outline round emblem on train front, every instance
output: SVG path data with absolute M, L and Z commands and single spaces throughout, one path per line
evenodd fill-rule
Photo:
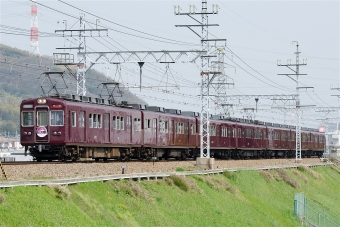
M 40 137 L 45 137 L 47 134 L 47 129 L 43 126 L 39 126 L 36 130 L 37 136 Z

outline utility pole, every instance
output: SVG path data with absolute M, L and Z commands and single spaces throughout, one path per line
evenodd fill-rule
M 306 74 L 300 74 L 299 71 L 299 67 L 302 66 L 307 65 L 307 61 L 304 59 L 302 64 L 299 63 L 299 54 L 302 52 L 299 52 L 299 45 L 297 41 L 293 41 L 292 43 L 296 43 L 296 52 L 293 54 L 296 54 L 296 62 L 295 64 L 291 64 L 291 60 L 288 60 L 286 65 L 282 65 L 280 60 L 278 60 L 278 66 L 283 66 L 287 67 L 292 70 L 296 74 L 277 74 L 280 75 L 285 75 L 296 82 L 296 133 L 296 162 L 300 162 L 302 160 L 301 155 L 301 117 L 300 108 L 302 107 L 300 103 L 299 90 L 300 89 L 304 89 L 313 88 L 311 87 L 299 87 L 299 76 L 302 75 L 308 75 Z M 296 75 L 296 80 L 291 77 L 292 76 Z M 296 67 L 295 71 L 292 67 L 293 66 L 297 66 Z
M 200 70 L 201 82 L 201 100 L 200 123 L 200 158 L 210 158 L 210 92 L 209 94 L 210 83 L 216 75 L 221 74 L 221 72 L 214 72 L 211 68 L 211 63 L 210 59 L 218 56 L 210 54 L 211 50 L 210 42 L 217 42 L 221 41 L 226 42 L 226 39 L 209 39 L 209 32 L 208 28 L 212 26 L 220 26 L 217 24 L 209 24 L 208 19 L 208 15 L 218 14 L 218 5 L 212 5 L 212 11 L 208 12 L 207 0 L 202 0 L 202 6 L 201 11 L 196 13 L 196 5 L 189 5 L 189 13 L 181 13 L 181 6 L 174 6 L 175 15 L 184 15 L 188 16 L 197 22 L 199 24 L 191 25 L 176 25 L 176 27 L 187 27 L 193 32 L 200 38 L 201 46 L 202 51 L 205 51 L 209 54 L 201 56 L 201 66 Z M 195 27 L 201 27 L 201 34 L 192 29 Z M 193 17 L 196 16 L 201 16 L 201 22 Z M 212 76 L 211 78 L 210 73 Z

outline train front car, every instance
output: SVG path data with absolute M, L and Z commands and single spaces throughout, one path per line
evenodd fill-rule
M 20 108 L 20 122 L 21 144 L 25 147 L 25 151 L 29 150 L 29 151 L 36 161 L 48 160 L 46 161 L 58 160 L 62 160 L 65 152 L 65 128 L 64 124 L 65 114 L 65 100 L 44 97 L 42 98 L 35 98 L 22 101 Z

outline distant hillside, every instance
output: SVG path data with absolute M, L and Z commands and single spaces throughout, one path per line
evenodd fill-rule
M 67 69 L 63 66 L 54 66 L 52 57 L 48 56 L 36 57 L 29 56 L 28 52 L 0 44 L 0 135 L 7 131 L 12 135 L 19 130 L 19 107 L 21 100 L 34 97 L 39 97 L 46 93 L 53 94 L 56 92 L 52 88 L 52 84 L 56 86 L 58 92 L 62 94 L 76 94 L 76 79 L 68 73 Z M 91 69 L 87 73 L 87 78 L 86 83 L 87 91 L 86 95 L 97 97 L 101 95 L 105 98 L 107 94 L 106 90 L 100 84 L 104 82 L 114 82 L 100 72 Z M 120 89 L 121 94 L 118 93 L 116 88 L 114 95 L 117 102 L 123 101 L 127 101 L 131 103 L 136 103 L 147 104 L 145 101 L 123 89 Z M 65 72 L 64 79 L 56 75 L 51 75 L 50 78 L 52 82 L 41 73 L 48 71 L 53 72 Z M 71 70 L 75 73 L 75 67 Z M 117 97 L 121 95 L 122 97 Z

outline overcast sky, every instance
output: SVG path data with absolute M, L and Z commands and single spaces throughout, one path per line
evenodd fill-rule
M 228 95 L 294 94 L 296 90 L 296 83 L 286 76 L 276 74 L 293 73 L 289 68 L 277 66 L 277 60 L 281 59 L 281 64 L 286 64 L 288 59 L 295 63 L 296 44 L 291 43 L 298 40 L 300 53 L 300 63 L 307 58 L 307 66 L 300 67 L 300 73 L 308 75 L 299 77 L 300 86 L 313 87 L 315 89 L 301 90 L 301 105 L 314 105 L 322 107 L 339 106 L 338 99 L 334 96 L 340 92 L 330 89 L 331 85 L 338 86 L 339 82 L 339 1 L 208 1 L 208 11 L 212 10 L 212 4 L 217 4 L 219 8 L 218 14 L 209 16 L 209 23 L 220 25 L 209 28 L 210 38 L 227 39 L 225 63 L 225 72 L 234 84 L 227 89 Z M 98 22 L 98 28 L 109 27 L 108 36 L 103 32 L 100 37 L 86 38 L 88 51 L 102 51 L 179 50 L 201 50 L 200 38 L 187 28 L 179 28 L 174 25 L 198 24 L 187 16 L 174 15 L 174 5 L 180 5 L 183 12 L 189 12 L 189 5 L 195 5 L 198 13 L 201 7 L 201 1 L 68 1 L 69 4 L 87 11 L 85 19 L 94 23 L 98 17 L 104 18 Z M 143 88 L 141 93 L 135 87 L 129 90 L 143 97 L 149 104 L 170 108 L 200 111 L 198 96 L 200 92 L 198 85 L 200 81 L 199 69 L 200 63 L 198 59 L 197 64 L 171 64 L 167 74 L 165 64 L 146 64 L 143 68 L 143 86 L 153 86 L 153 89 Z M 65 28 L 65 19 L 68 29 L 79 29 L 79 10 L 58 1 L 38 1 L 38 18 L 40 35 L 39 42 L 40 54 L 50 56 L 57 51 L 55 47 L 68 47 L 77 44 L 76 36 L 68 39 L 56 37 L 55 30 Z M 18 34 L 20 29 L 30 30 L 30 1 L 16 0 L 1 0 L 1 43 L 26 50 L 30 50 L 29 32 L 25 31 Z M 121 77 L 118 76 L 116 65 L 96 65 L 96 69 L 128 86 L 139 85 L 139 69 L 137 63 L 121 64 Z M 257 119 L 282 123 L 285 115 L 277 110 L 268 111 L 272 102 L 260 99 L 258 105 Z M 325 112 L 304 111 L 305 126 L 316 126 L 320 123 L 314 120 L 326 117 Z M 247 100 L 238 100 L 234 109 L 234 117 L 245 117 L 241 109 L 247 107 L 255 107 L 254 98 Z M 286 117 L 287 123 L 294 124 L 294 111 L 288 111 Z M 337 113 L 331 113 L 327 117 L 336 117 Z M 193 16 L 200 21 L 200 16 Z M 214 113 L 212 104 L 211 112 Z

